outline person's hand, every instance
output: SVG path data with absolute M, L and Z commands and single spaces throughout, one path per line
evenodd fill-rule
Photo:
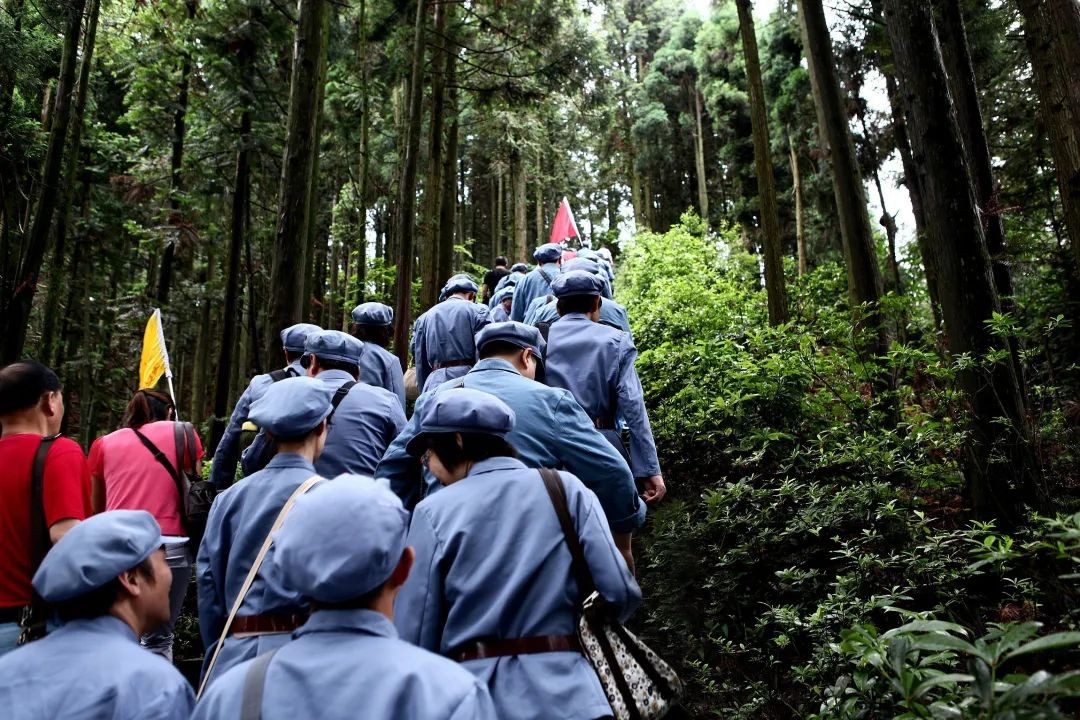
M 662 475 L 657 474 L 653 476 L 647 477 L 644 481 L 644 490 L 641 497 L 649 504 L 653 504 L 662 500 L 666 493 L 666 486 Z

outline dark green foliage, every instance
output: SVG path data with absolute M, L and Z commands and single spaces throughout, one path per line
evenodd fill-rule
M 924 344 L 893 345 L 887 358 L 860 362 L 850 327 L 842 268 L 826 263 L 791 286 L 797 321 L 776 329 L 768 329 L 755 258 L 733 248 L 732 233 L 706 237 L 696 218 L 688 217 L 665 235 L 641 235 L 625 252 L 619 278 L 619 297 L 628 304 L 641 354 L 639 368 L 672 500 L 656 510 L 643 541 L 642 582 L 647 600 L 646 636 L 679 665 L 691 687 L 687 708 L 694 717 L 777 718 L 808 715 L 819 710 L 849 662 L 837 644 L 855 622 L 888 627 L 899 623 L 889 607 L 936 614 L 979 630 L 1038 606 L 1049 624 L 1060 623 L 1079 607 L 1076 594 L 1057 581 L 1063 563 L 1044 561 L 1044 555 L 980 563 L 980 552 L 1012 541 L 987 525 L 971 525 L 959 495 L 964 487 L 956 463 L 963 441 L 963 410 L 954 391 L 954 368 Z M 1073 446 L 1075 433 L 1054 411 L 1039 414 L 1048 448 Z M 1051 481 L 1065 504 L 1074 463 L 1071 452 L 1061 449 L 1053 460 Z M 880 392 L 882 375 L 890 377 L 892 390 Z

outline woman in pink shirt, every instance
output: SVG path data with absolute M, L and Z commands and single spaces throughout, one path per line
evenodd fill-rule
M 129 403 L 121 429 L 97 439 L 91 446 L 88 461 L 90 469 L 94 512 L 118 509 L 141 509 L 152 513 L 166 536 L 184 537 L 179 490 L 175 472 L 199 472 L 203 450 L 198 435 L 194 434 L 195 449 L 184 446 L 185 467 L 179 469 L 174 420 L 175 408 L 168 394 L 144 389 L 136 392 Z M 172 658 L 173 628 L 182 605 L 191 574 L 192 552 L 185 541 L 166 544 L 167 559 L 173 573 L 170 622 L 159 630 L 141 637 L 143 646 L 168 659 Z M 146 443 L 153 445 L 163 457 L 163 463 Z

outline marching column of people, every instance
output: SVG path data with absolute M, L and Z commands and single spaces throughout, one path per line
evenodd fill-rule
M 581 594 L 564 524 L 567 511 L 596 590 L 615 618 L 624 622 L 643 601 L 634 574 L 632 535 L 666 491 L 643 399 L 625 308 L 611 300 L 611 257 L 585 249 L 563 265 L 564 246 L 546 243 L 535 250 L 536 269 L 500 260 L 484 280 L 483 305 L 472 277 L 456 274 L 443 286 L 439 302 L 415 321 L 411 345 L 420 393 L 408 420 L 402 368 L 387 348 L 395 319 L 389 306 L 367 302 L 353 309 L 350 334 L 301 323 L 281 331 L 285 367 L 251 379 L 224 429 L 209 477 L 218 488 L 195 561 L 199 626 L 205 650 L 198 703 L 190 686 L 166 660 L 138 647 L 139 641 L 168 658 L 172 631 L 191 569 L 181 472 L 196 473 L 203 452 L 197 436 L 182 446 L 171 398 L 151 390 L 137 392 L 121 429 L 95 442 L 88 468 L 76 444 L 57 438 L 64 405 L 56 374 L 32 362 L 0 368 L 0 463 L 10 458 L 19 475 L 0 484 L 0 555 L 17 573 L 0 583 L 0 651 L 28 642 L 0 659 L 0 706 L 15 708 L 15 718 L 349 718 L 607 718 L 614 712 L 577 635 Z M 549 496 L 557 477 L 569 510 L 557 511 Z M 239 441 L 245 427 L 259 432 L 242 454 Z M 34 643 L 24 627 L 30 614 L 38 617 Z

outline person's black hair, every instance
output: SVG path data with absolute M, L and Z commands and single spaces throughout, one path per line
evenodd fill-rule
M 316 356 L 320 367 L 322 371 L 331 370 L 342 370 L 350 374 L 355 379 L 359 379 L 360 370 L 357 364 L 332 359 L 324 358 Z
M 284 351 L 287 363 L 290 364 L 299 360 L 303 355 L 303 351 L 295 352 L 286 349 Z
M 35 361 L 23 361 L 10 364 L 0 370 L 0 416 L 28 409 L 36 405 L 44 393 L 57 391 L 61 389 L 59 378 L 51 369 Z
M 479 357 L 482 359 L 499 356 L 514 355 L 521 352 L 524 348 L 508 341 L 494 340 L 483 345 L 479 352 Z
M 557 306 L 557 312 L 561 316 L 573 313 L 588 313 L 594 311 L 599 305 L 600 297 L 591 295 L 574 295 L 558 299 Z
M 355 337 L 363 342 L 369 342 L 379 346 L 385 349 L 389 346 L 392 330 L 392 325 L 361 325 L 354 322 L 351 326 L 351 334 Z
M 496 267 L 506 267 L 508 264 L 508 259 L 504 256 L 497 256 L 494 263 Z
M 169 419 L 169 409 L 173 410 L 175 415 L 175 406 L 170 397 L 166 394 L 156 390 L 146 389 L 140 389 L 133 396 L 128 405 L 123 419 L 122 427 L 138 429 L 147 423 Z
M 457 442 L 456 433 L 437 433 L 429 436 L 427 446 L 440 460 L 445 467 L 454 467 L 465 462 L 477 462 L 496 457 L 518 458 L 518 452 L 512 444 L 497 436 L 488 433 L 469 432 L 461 434 L 461 446 Z
M 52 604 L 53 608 L 63 622 L 81 619 L 91 619 L 108 614 L 121 592 L 122 586 L 118 578 L 114 578 L 104 585 L 89 592 L 71 599 Z M 153 572 L 151 558 L 148 557 L 132 569 L 151 583 L 155 582 Z

